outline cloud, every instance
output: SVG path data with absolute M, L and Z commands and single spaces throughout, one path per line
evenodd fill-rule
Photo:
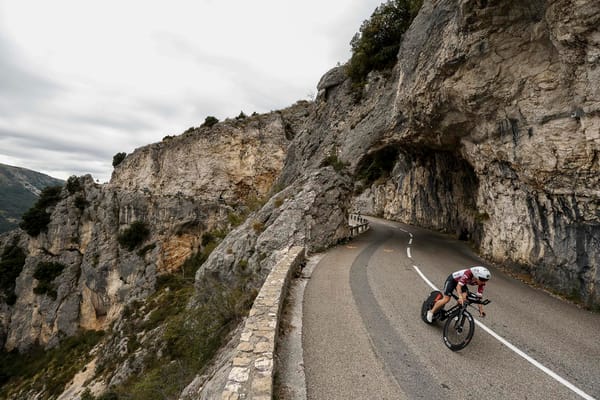
M 349 56 L 349 41 L 380 2 L 372 0 L 350 5 L 340 0 L 295 2 L 284 0 L 241 1 L 180 0 L 172 3 L 133 0 L 122 2 L 110 0 L 94 3 L 66 0 L 36 3 L 36 12 L 32 13 L 30 0 L 0 0 L 0 158 L 0 162 L 32 169 L 64 179 L 73 174 L 91 173 L 101 181 L 107 181 L 112 171 L 112 156 L 118 152 L 131 153 L 135 148 L 161 140 L 166 135 L 180 134 L 191 126 L 199 126 L 209 114 L 222 120 L 240 113 L 267 112 L 286 107 L 315 93 L 319 78 L 338 62 L 345 62 Z
M 13 45 L 0 33 L 0 71 L 3 71 L 0 75 L 0 115 L 11 114 L 17 114 L 35 111 L 36 107 L 45 102 L 52 100 L 62 89 L 60 85 L 34 70 L 22 61 Z

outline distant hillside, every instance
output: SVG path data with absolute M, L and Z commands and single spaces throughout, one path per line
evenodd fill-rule
M 17 227 L 21 219 L 21 215 L 31 207 L 36 201 L 42 189 L 49 186 L 64 185 L 64 181 L 49 176 L 44 174 L 27 169 L 0 164 L 0 233 L 8 231 Z

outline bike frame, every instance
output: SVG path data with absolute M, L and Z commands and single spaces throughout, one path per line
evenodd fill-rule
M 465 312 L 469 313 L 467 309 L 469 305 L 474 304 L 479 304 L 486 305 L 490 303 L 490 300 L 482 300 L 471 297 L 472 294 L 469 291 L 465 302 L 464 300 L 462 307 L 458 302 L 453 306 L 447 310 L 444 308 L 440 309 L 436 314 L 436 318 L 440 321 L 444 321 L 448 318 L 454 317 L 460 314 L 461 315 Z M 456 300 L 458 300 L 458 296 L 452 292 L 452 297 Z M 463 318 L 461 318 L 461 326 L 462 322 Z
M 486 305 L 490 303 L 489 299 L 483 300 L 477 295 L 467 290 L 467 295 L 463 304 L 457 303 L 448 309 L 442 308 L 435 313 L 434 320 L 439 321 L 445 321 L 443 331 L 443 338 L 447 347 L 454 351 L 461 350 L 469 344 L 474 334 L 475 322 L 472 314 L 468 311 L 468 307 L 472 304 L 479 304 Z M 431 324 L 426 317 L 427 311 L 431 309 L 433 305 L 442 293 L 437 289 L 424 301 L 421 310 L 421 317 L 425 323 Z M 456 300 L 458 300 L 458 296 L 453 293 L 450 295 Z

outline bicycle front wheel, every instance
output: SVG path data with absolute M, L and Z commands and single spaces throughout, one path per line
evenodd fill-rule
M 471 314 L 465 310 L 463 312 L 448 318 L 444 326 L 443 333 L 444 342 L 448 348 L 453 351 L 457 351 L 462 349 L 468 345 L 472 338 L 474 333 L 475 323 Z

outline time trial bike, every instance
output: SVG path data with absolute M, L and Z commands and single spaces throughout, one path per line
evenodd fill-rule
M 452 307 L 447 310 L 443 307 L 434 314 L 432 324 L 436 321 L 446 321 L 443 330 L 443 337 L 445 345 L 452 351 L 457 351 L 462 349 L 469 344 L 474 334 L 475 324 L 473 317 L 467 308 L 471 304 L 480 304 L 487 305 L 491 301 L 487 299 L 483 300 L 474 293 L 468 292 L 467 298 L 461 306 L 458 302 Z M 427 320 L 427 312 L 432 308 L 434 303 L 443 297 L 443 293 L 439 291 L 432 291 L 422 305 L 421 314 L 422 319 L 425 323 L 430 324 Z M 452 292 L 452 296 L 456 301 L 459 297 Z

